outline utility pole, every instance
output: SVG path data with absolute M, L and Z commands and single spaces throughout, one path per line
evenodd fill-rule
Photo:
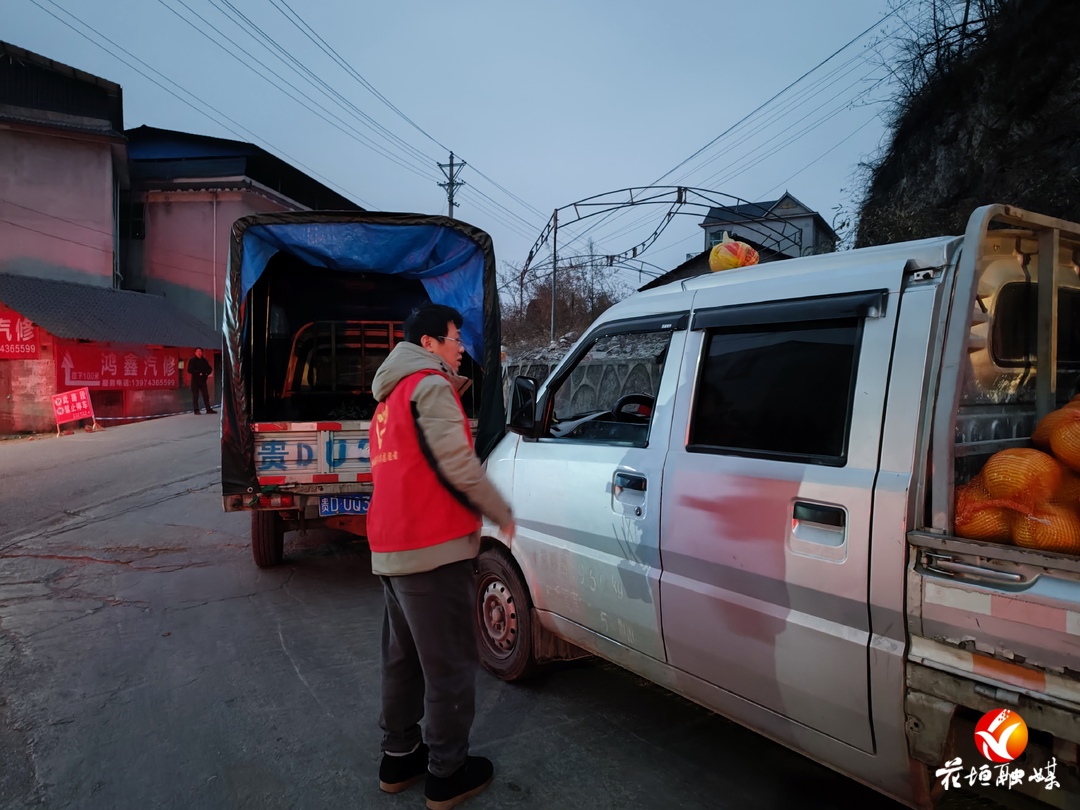
M 462 168 L 468 164 L 464 162 L 455 163 L 455 156 L 451 151 L 449 164 L 437 164 L 447 179 L 446 183 L 438 183 L 439 186 L 447 189 L 448 203 L 448 216 L 453 218 L 453 209 L 460 205 L 454 202 L 455 189 L 460 186 L 464 185 L 464 181 L 458 181 L 457 176 Z
M 553 214 L 552 261 L 551 296 L 551 315 L 550 338 L 551 345 L 555 343 L 556 305 L 556 285 L 557 263 L 557 247 L 558 209 L 556 208 Z

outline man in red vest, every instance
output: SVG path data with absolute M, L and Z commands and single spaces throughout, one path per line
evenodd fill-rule
M 385 606 L 382 642 L 382 762 L 380 768 L 380 789 L 397 794 L 426 774 L 426 800 L 430 810 L 447 810 L 486 788 L 494 775 L 489 759 L 467 755 L 474 710 L 478 655 L 475 631 L 475 562 L 480 546 L 481 514 L 499 526 L 504 539 L 512 539 L 515 528 L 509 505 L 490 482 L 474 450 L 470 426 L 457 392 L 467 380 L 457 375 L 464 350 L 460 335 L 462 316 L 452 307 L 427 303 L 404 322 L 404 341 L 394 348 L 373 379 L 373 394 L 379 402 L 372 421 L 370 443 L 373 491 L 367 522 L 373 572 L 382 578 Z M 426 743 L 421 739 L 420 719 L 426 717 Z

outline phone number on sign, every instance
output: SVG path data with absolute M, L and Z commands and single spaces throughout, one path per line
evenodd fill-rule
M 12 343 L 0 344 L 0 353 L 17 353 L 34 354 L 37 348 L 36 344 Z

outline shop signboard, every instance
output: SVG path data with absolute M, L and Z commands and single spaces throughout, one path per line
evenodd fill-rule
M 119 390 L 174 389 L 179 388 L 178 353 L 177 349 L 163 349 L 144 347 L 123 348 L 65 343 L 58 345 L 56 355 L 57 390 L 85 387 L 106 391 Z
M 40 330 L 28 319 L 16 312 L 0 305 L 0 359 L 38 359 L 40 354 Z

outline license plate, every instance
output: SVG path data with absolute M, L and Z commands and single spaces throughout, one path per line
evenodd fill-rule
M 370 494 L 345 494 L 347 495 L 320 496 L 319 503 L 319 516 L 329 516 L 353 514 L 367 514 L 370 498 Z

